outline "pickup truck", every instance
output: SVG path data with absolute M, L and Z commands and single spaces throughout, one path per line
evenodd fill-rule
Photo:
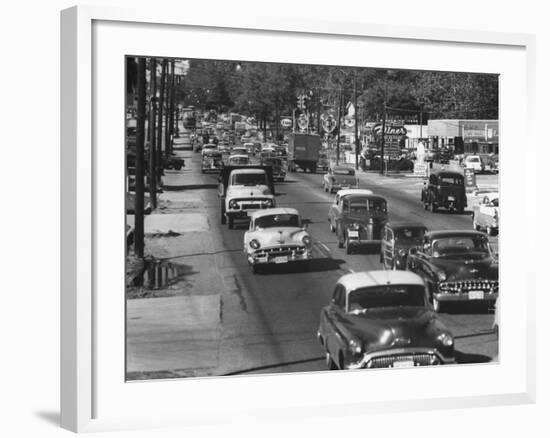
M 221 224 L 227 224 L 229 229 L 233 229 L 235 220 L 248 220 L 249 213 L 261 209 L 271 208 L 275 207 L 274 182 L 273 184 L 272 169 L 270 166 L 224 166 L 220 174 L 219 180 L 218 195 L 221 200 L 221 209 L 220 216 Z

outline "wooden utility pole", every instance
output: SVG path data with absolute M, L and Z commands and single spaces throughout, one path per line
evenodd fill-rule
M 342 87 L 340 87 L 340 91 L 338 103 L 338 111 L 337 132 L 337 137 L 336 158 L 336 165 L 339 165 L 340 155 L 340 145 L 341 127 L 342 105 L 343 96 L 343 92 Z
M 383 108 L 382 128 L 381 147 L 381 168 L 380 173 L 384 175 L 385 155 L 385 137 L 386 115 L 386 101 L 384 101 Z
M 168 147 L 167 149 L 171 155 L 172 149 L 173 146 L 172 141 L 174 134 L 174 111 L 175 89 L 175 60 L 172 60 L 171 63 L 170 91 L 170 96 L 168 118 Z
M 170 102 L 172 91 L 171 86 L 170 65 L 167 60 L 166 79 L 166 101 L 165 124 L 165 155 L 167 159 L 169 158 L 171 153 L 170 148 Z
M 135 212 L 134 232 L 135 252 L 137 257 L 143 258 L 144 252 L 144 153 L 145 131 L 146 105 L 146 69 L 145 58 L 141 57 L 138 60 L 137 90 L 138 91 L 137 110 L 136 141 L 136 161 L 135 204 L 134 208 Z
M 318 135 L 321 135 L 321 102 L 321 95 L 320 88 L 317 88 L 317 94 L 318 92 L 317 101 L 317 131 Z
M 357 93 L 357 71 L 355 71 L 354 80 L 354 118 L 355 124 L 354 122 L 355 148 L 355 167 L 357 171 L 359 167 L 359 149 L 358 126 L 358 116 Z
M 163 58 L 162 65 L 161 75 L 160 82 L 160 89 L 158 113 L 158 120 L 157 143 L 157 157 L 156 161 L 157 167 L 157 176 L 159 183 L 162 173 L 162 161 L 163 121 L 163 114 L 164 100 L 165 88 L 166 72 L 167 60 Z
M 151 204 L 152 209 L 156 209 L 157 205 L 157 195 L 156 187 L 157 183 L 156 168 L 156 135 L 155 131 L 156 119 L 156 59 L 151 57 L 150 64 L 150 103 L 149 134 L 150 141 L 149 160 L 149 179 L 148 179 Z

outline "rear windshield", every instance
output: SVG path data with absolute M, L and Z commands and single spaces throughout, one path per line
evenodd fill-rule
M 354 176 L 355 174 L 355 170 L 353 169 L 334 169 L 333 174 L 336 175 L 345 175 Z
M 423 286 L 417 285 L 384 285 L 358 289 L 351 292 L 348 296 L 348 312 L 356 312 L 367 311 L 374 308 L 405 306 L 425 306 L 425 291 Z
M 244 185 L 248 186 L 263 185 L 267 185 L 267 179 L 265 173 L 238 173 L 233 175 L 232 182 L 233 185 Z
M 463 177 L 460 175 L 452 175 L 448 174 L 450 175 L 440 175 L 439 179 L 439 183 L 442 185 L 463 185 Z

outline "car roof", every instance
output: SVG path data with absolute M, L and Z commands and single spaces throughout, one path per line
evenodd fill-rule
M 252 220 L 256 219 L 260 217 L 281 214 L 290 214 L 299 215 L 299 211 L 293 208 L 279 207 L 274 208 L 269 208 L 265 209 L 257 210 L 249 214 L 249 215 Z
M 247 169 L 243 168 L 238 168 L 240 169 L 235 169 L 231 171 L 231 174 L 239 173 L 240 174 L 245 174 L 243 173 L 252 174 L 258 174 L 262 173 L 264 174 L 266 173 L 264 169 L 256 168 Z
M 437 231 L 431 231 L 426 233 L 425 236 L 429 238 L 455 237 L 465 236 L 476 237 L 487 237 L 484 233 L 472 230 L 439 230 Z
M 407 221 L 391 221 L 386 224 L 386 226 L 394 230 L 404 228 L 420 228 L 427 229 L 426 225 L 423 224 L 419 222 Z
M 339 190 L 336 194 L 336 196 L 346 196 L 352 194 L 368 195 L 372 195 L 374 194 L 371 190 L 365 189 L 341 189 L 343 190 Z
M 381 285 L 402 284 L 411 284 L 423 286 L 424 284 L 422 278 L 418 275 L 409 271 L 393 270 L 376 270 L 372 271 L 356 272 L 344 275 L 337 281 L 349 292 L 359 288 Z

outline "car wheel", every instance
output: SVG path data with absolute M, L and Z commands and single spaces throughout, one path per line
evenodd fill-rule
M 327 350 L 325 359 L 327 367 L 330 370 L 336 370 L 338 369 L 335 362 L 334 361 L 328 352 Z
M 424 210 L 426 210 L 427 212 L 429 205 L 429 204 L 425 202 L 424 205 Z
M 344 246 L 346 249 L 346 254 L 352 254 L 352 248 L 349 241 L 349 237 L 346 232 L 346 234 L 344 242 Z
M 434 297 L 432 299 L 433 308 L 436 313 L 441 313 L 442 309 L 442 303 Z
M 456 214 L 461 215 L 464 213 L 464 208 L 463 206 L 459 206 L 456 210 Z
M 253 274 L 257 274 L 258 272 L 258 266 L 254 264 L 251 264 L 251 269 Z
M 430 207 L 429 205 L 430 212 L 435 213 L 437 210 L 437 208 L 434 202 L 432 202 L 434 201 L 430 202 Z
M 489 226 L 487 226 L 486 231 L 488 235 L 488 236 L 492 236 L 494 234 L 493 232 L 493 228 Z
M 338 242 L 338 246 L 339 248 L 343 248 L 344 246 L 344 240 L 341 235 L 342 233 L 341 226 L 338 226 L 337 231 Z
M 324 183 L 324 191 L 328 193 L 328 188 Z
M 333 233 L 335 232 L 335 228 L 330 220 L 329 221 L 329 226 L 330 232 L 334 232 Z
M 228 221 L 228 227 L 229 229 L 233 229 L 234 227 L 234 218 L 231 216 L 229 216 Z
M 225 210 L 222 206 L 221 211 L 221 224 L 223 225 L 227 224 L 226 223 L 227 218 L 225 212 Z
M 479 227 L 476 223 L 475 221 L 475 217 L 473 215 L 472 217 L 472 224 L 473 230 L 478 231 L 479 231 Z

